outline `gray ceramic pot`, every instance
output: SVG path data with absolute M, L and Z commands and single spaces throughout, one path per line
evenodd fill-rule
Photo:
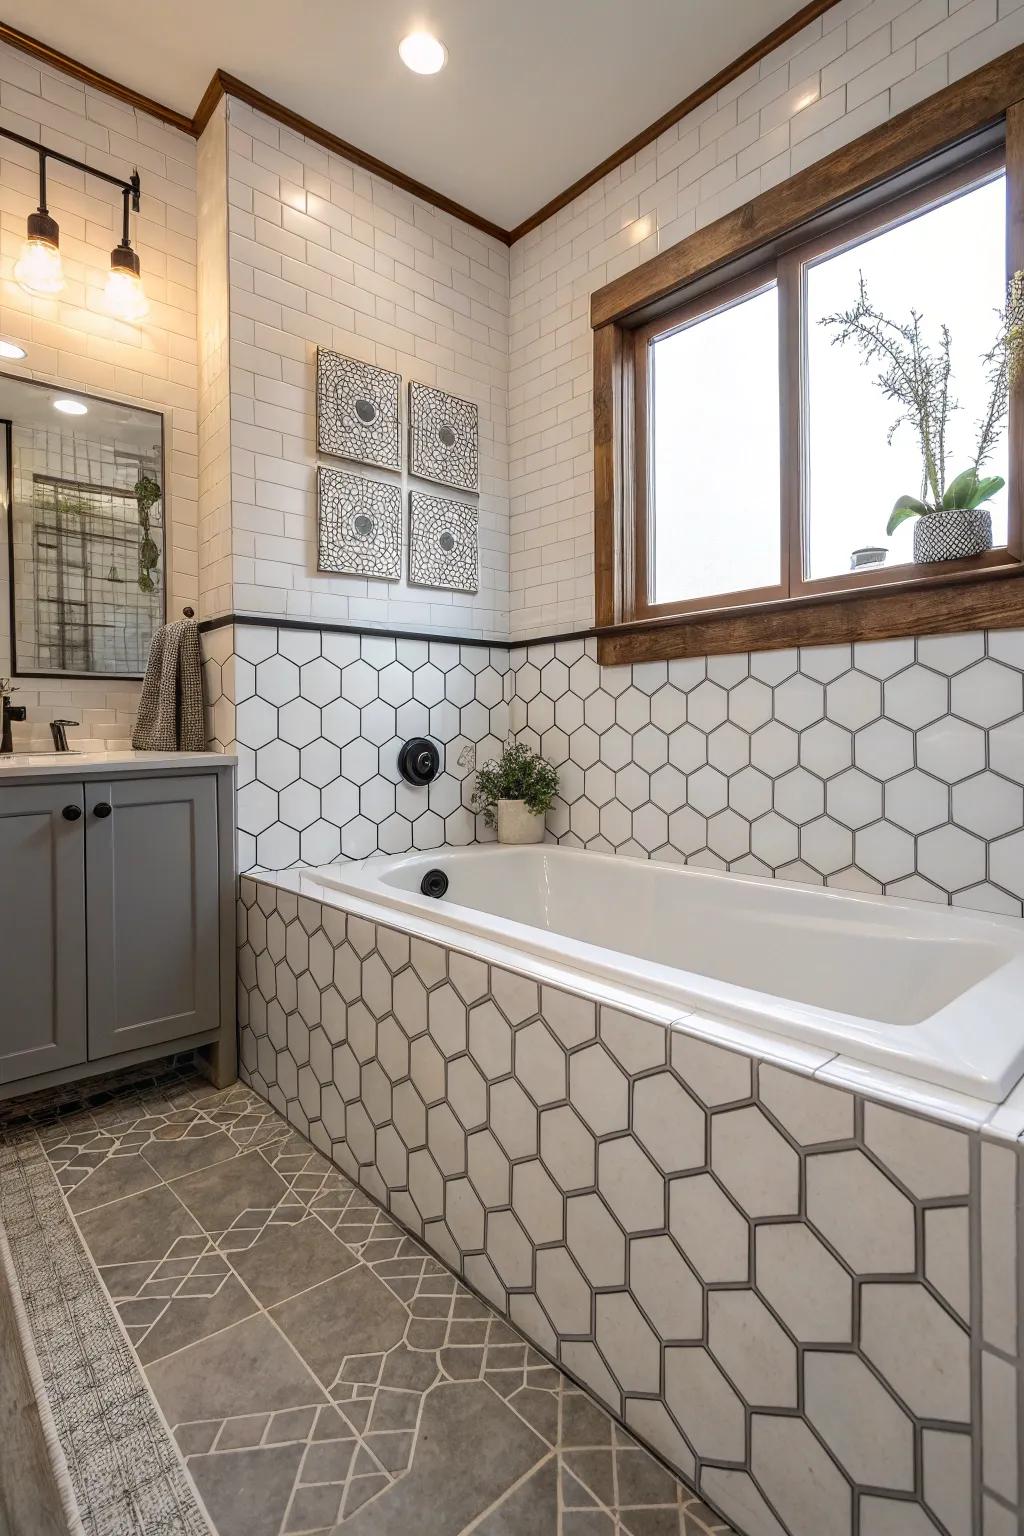
M 916 563 L 963 559 L 975 556 L 991 548 L 993 542 L 990 512 L 983 509 L 936 512 L 916 517 L 914 527 L 914 559 Z

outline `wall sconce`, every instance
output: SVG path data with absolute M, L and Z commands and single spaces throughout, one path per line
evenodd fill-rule
M 142 319 L 147 312 L 148 305 L 142 283 L 139 255 L 132 249 L 130 238 L 130 198 L 137 210 L 139 203 L 139 178 L 136 170 L 133 174 L 129 187 L 123 189 L 123 225 L 121 242 L 111 252 L 111 265 L 105 291 L 106 302 L 110 313 L 132 324 Z
M 141 191 L 139 172 L 134 170 L 130 179 L 125 181 L 57 151 L 45 147 L 11 130 L 0 127 L 0 135 L 33 151 L 39 157 L 39 201 L 37 211 L 28 217 L 26 242 L 14 270 L 14 277 L 24 291 L 33 296 L 51 297 L 63 291 L 64 281 L 59 245 L 59 226 L 48 212 L 46 194 L 46 161 L 52 159 L 117 187 L 123 196 L 122 240 L 111 252 L 110 269 L 105 292 L 106 307 L 114 317 L 134 323 L 144 316 L 148 308 L 142 284 L 140 262 L 130 240 L 130 211 L 139 212 Z
M 14 272 L 15 278 L 24 291 L 36 296 L 52 296 L 60 293 L 65 285 L 59 248 L 59 228 L 57 222 L 49 215 L 46 203 L 46 155 L 39 152 L 39 204 L 36 212 L 29 215 L 27 222 L 27 238 Z

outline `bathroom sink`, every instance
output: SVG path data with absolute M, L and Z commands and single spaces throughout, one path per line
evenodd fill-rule
M 0 754 L 0 765 L 15 762 L 34 762 L 41 758 L 45 759 L 60 758 L 75 755 L 81 755 L 82 749 L 69 749 L 58 753 L 52 749 L 44 749 Z

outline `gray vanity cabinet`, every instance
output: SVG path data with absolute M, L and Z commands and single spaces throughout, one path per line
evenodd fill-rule
M 0 1099 L 190 1048 L 200 1050 L 214 1082 L 221 1087 L 235 1080 L 233 762 L 214 754 L 170 754 L 160 768 L 135 770 L 135 754 L 127 754 L 119 772 L 90 763 L 88 753 L 67 764 L 67 775 L 0 779 Z
M 0 1085 L 72 1066 L 86 1059 L 87 1020 L 86 1005 L 85 828 L 83 785 L 39 783 L 0 789 L 0 933 L 4 956 L 0 968 Z
M 219 1021 L 219 874 L 216 779 L 209 775 L 89 782 L 85 786 L 89 1057 L 90 1061 L 214 1029 Z

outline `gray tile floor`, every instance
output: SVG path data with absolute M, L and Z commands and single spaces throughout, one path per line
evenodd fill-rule
M 117 1085 L 78 1107 L 67 1093 L 59 1116 L 53 1101 L 5 1107 L 0 1122 L 10 1137 L 37 1137 L 219 1536 L 319 1536 L 339 1526 L 353 1536 L 451 1536 L 707 1536 L 733 1536 L 727 1526 L 623 1432 L 584 1394 L 404 1232 L 245 1086 L 215 1093 L 203 1079 L 180 1073 Z

